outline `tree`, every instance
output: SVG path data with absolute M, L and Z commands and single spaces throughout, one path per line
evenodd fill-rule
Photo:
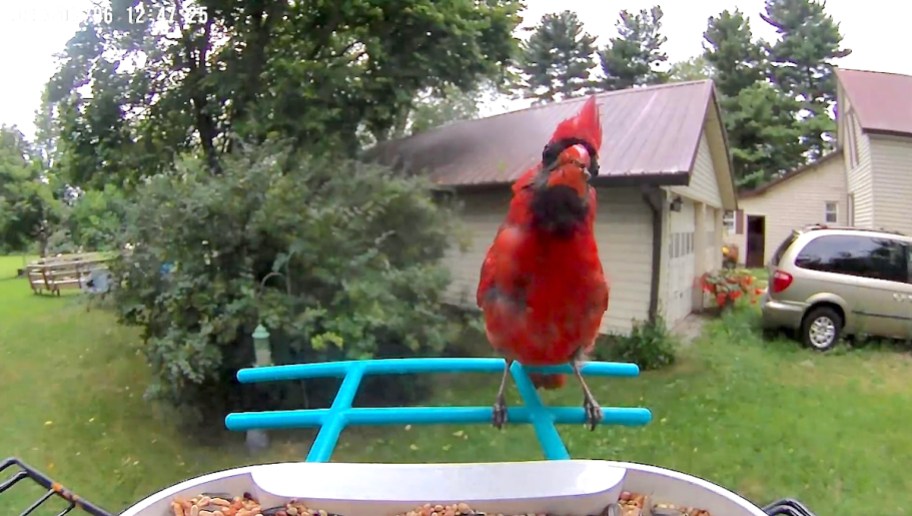
M 400 120 L 421 92 L 451 87 L 469 91 L 485 78 L 495 78 L 513 57 L 518 43 L 511 33 L 519 21 L 517 0 L 447 3 L 431 1 L 314 3 L 206 1 L 204 10 L 194 3 L 179 2 L 172 25 L 165 27 L 137 14 L 140 8 L 158 13 L 155 0 L 111 0 L 112 23 L 88 20 L 67 45 L 58 71 L 49 85 L 49 99 L 59 119 L 62 166 L 73 185 L 97 188 L 108 182 L 120 182 L 130 189 L 145 178 L 168 171 L 176 156 L 187 150 L 204 154 L 211 174 L 220 174 L 219 158 L 231 151 L 236 141 L 263 141 L 272 134 L 290 138 L 311 152 L 350 153 L 359 131 L 365 130 L 380 137 Z
M 10 250 L 23 251 L 31 244 L 37 241 L 41 256 L 46 256 L 48 247 L 48 240 L 60 218 L 60 203 L 54 196 L 50 179 L 43 173 L 40 160 L 35 157 L 35 149 L 16 127 L 0 126 L 0 245 Z
M 732 11 L 725 10 L 716 17 L 710 17 L 704 35 L 704 52 L 703 56 L 714 70 L 713 78 L 717 89 L 721 95 L 731 98 L 735 97 L 743 90 L 766 78 L 768 68 L 764 58 L 762 46 L 754 41 L 749 21 L 739 9 Z
M 754 41 L 749 22 L 738 9 L 731 11 L 724 11 L 715 17 L 710 17 L 704 35 L 704 57 L 711 66 L 732 154 L 733 171 L 739 188 L 755 188 L 780 173 L 800 165 L 803 160 L 797 125 L 800 105 L 767 81 L 768 69 L 761 44 Z
M 411 112 L 411 122 L 410 133 L 415 134 L 453 122 L 477 118 L 479 111 L 479 105 L 481 94 L 479 90 L 462 91 L 453 87 L 448 87 L 442 95 L 429 96 L 416 103 Z
M 801 163 L 804 149 L 799 138 L 801 133 L 797 116 L 801 105 L 767 81 L 760 81 L 742 90 L 737 97 L 726 103 L 729 107 L 725 116 L 725 124 L 730 140 L 738 143 L 731 146 L 734 171 L 738 188 L 754 189 Z
M 74 246 L 96 251 L 109 251 L 117 249 L 117 243 L 123 233 L 127 210 L 125 192 L 115 184 L 109 184 L 100 190 L 93 189 L 82 192 L 72 200 L 71 204 L 67 206 L 65 211 L 64 226 L 70 243 Z
M 58 168 L 71 184 L 85 191 L 71 207 L 72 238 L 101 245 L 116 236 L 119 244 L 130 243 L 133 252 L 114 264 L 121 320 L 141 327 L 146 340 L 144 348 L 154 379 L 148 393 L 181 406 L 220 414 L 244 404 L 233 374 L 252 359 L 251 331 L 261 319 L 273 334 L 277 362 L 435 354 L 448 337 L 440 297 L 447 280 L 440 258 L 452 235 L 449 215 L 433 200 L 426 183 L 355 163 L 364 132 L 380 140 L 405 118 L 426 92 L 469 91 L 485 81 L 497 81 L 516 54 L 519 1 L 274 2 L 111 0 L 112 22 L 87 20 L 69 42 L 48 88 L 48 106 L 55 119 Z M 371 381 L 375 393 L 421 395 L 414 379 L 379 378 Z M 153 23 L 139 11 L 156 12 L 175 6 L 173 24 Z M 287 269 L 291 291 L 269 273 Z
M 453 122 L 472 119 L 478 116 L 483 93 L 490 88 L 489 84 L 464 91 L 450 85 L 443 88 L 440 92 L 430 91 L 422 92 L 407 111 L 403 112 L 396 124 L 383 135 L 383 140 L 402 138 Z M 362 140 L 365 146 L 370 146 L 378 142 L 375 134 L 362 134 Z
M 671 64 L 669 72 L 669 81 L 680 82 L 711 79 L 715 74 L 713 67 L 703 55 L 699 55 L 690 59 Z
M 833 147 L 835 139 L 833 135 L 836 125 L 829 113 L 836 99 L 836 85 L 833 70 L 833 61 L 851 54 L 851 49 L 841 48 L 842 38 L 838 24 L 825 11 L 825 3 L 814 0 L 767 0 L 761 18 L 774 27 L 779 35 L 779 39 L 768 47 L 773 70 L 771 76 L 782 90 L 800 101 L 804 110 L 802 128 L 802 142 L 808 148 L 809 160 L 817 159 Z
M 558 13 L 547 14 L 542 17 L 538 25 L 531 29 L 532 33 L 527 41 L 522 45 L 519 60 L 520 70 L 524 78 L 522 87 L 526 98 L 536 99 L 536 103 L 545 103 L 572 97 L 587 93 L 591 84 L 590 75 L 595 65 L 593 56 L 596 52 L 596 38 L 585 32 L 583 25 L 575 12 L 565 10 Z
M 610 39 L 610 43 L 598 53 L 604 77 L 600 83 L 605 90 L 617 90 L 637 86 L 663 83 L 667 81 L 669 75 L 660 69 L 668 60 L 667 56 L 661 48 L 668 39 L 661 34 L 662 9 L 657 5 L 649 9 L 642 9 L 637 14 L 624 10 L 620 11 L 617 24 L 618 36 Z

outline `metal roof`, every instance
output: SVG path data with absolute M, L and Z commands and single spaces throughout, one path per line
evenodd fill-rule
M 844 69 L 836 69 L 836 74 L 850 103 L 854 108 L 860 125 L 865 132 L 904 135 L 912 135 L 912 76 L 881 72 Z
M 513 182 L 527 169 L 540 161 L 542 150 L 559 122 L 575 114 L 586 98 L 577 98 L 484 118 L 453 123 L 406 138 L 381 144 L 366 152 L 366 158 L 417 173 L 426 172 L 433 182 L 441 186 L 499 185 Z M 599 159 L 601 180 L 625 179 L 639 182 L 649 180 L 665 184 L 687 184 L 710 103 L 714 102 L 712 81 L 703 80 L 606 92 L 597 95 L 603 131 L 603 140 Z

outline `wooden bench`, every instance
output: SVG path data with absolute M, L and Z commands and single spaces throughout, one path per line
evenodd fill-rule
M 107 268 L 105 263 L 111 259 L 98 253 L 66 255 L 45 258 L 29 263 L 26 269 L 30 286 L 35 294 L 46 292 L 60 296 L 61 290 L 70 289 L 82 289 L 94 269 Z

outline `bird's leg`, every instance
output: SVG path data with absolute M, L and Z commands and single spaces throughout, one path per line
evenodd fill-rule
M 586 415 L 586 422 L 591 430 L 595 430 L 596 426 L 600 423 L 603 418 L 603 414 L 600 406 L 592 394 L 581 373 L 581 362 L 582 360 L 580 356 L 576 356 L 571 360 L 571 364 L 574 374 L 579 381 L 583 392 L 583 405 Z
M 493 408 L 493 426 L 498 429 L 501 429 L 507 420 L 507 408 L 505 398 L 505 392 L 507 380 L 510 374 L 510 369 L 513 361 L 509 359 L 505 359 L 505 365 L 501 382 L 498 390 Z

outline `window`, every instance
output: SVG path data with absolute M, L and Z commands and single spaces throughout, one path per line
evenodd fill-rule
M 854 112 L 855 111 L 849 110 L 846 114 L 844 126 L 849 158 L 849 168 L 854 169 L 858 164 L 858 150 L 855 127 Z
M 728 234 L 734 233 L 735 227 L 735 215 L 734 211 L 730 210 L 726 210 L 723 215 L 723 226 Z
M 858 164 L 858 148 L 855 144 L 855 124 L 852 119 L 852 113 L 850 110 L 846 117 L 845 123 L 846 141 L 846 147 L 848 147 L 849 155 L 849 169 L 855 168 Z
M 781 259 L 784 254 L 788 249 L 796 240 L 800 233 L 793 231 L 779 246 L 773 254 L 771 262 L 774 266 L 778 266 Z
M 909 281 L 908 264 L 909 249 L 907 245 L 887 238 L 858 235 L 826 235 L 814 239 L 805 246 L 795 259 L 795 265 L 800 268 L 904 283 Z
M 838 206 L 837 202 L 833 201 L 826 201 L 825 204 L 825 213 L 824 219 L 825 223 L 837 223 L 837 212 Z

